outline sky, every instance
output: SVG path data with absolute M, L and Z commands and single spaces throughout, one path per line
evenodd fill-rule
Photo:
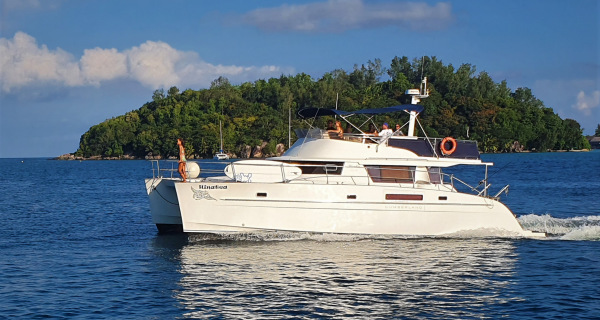
M 139 108 L 152 99 L 153 91 L 177 86 L 180 90 L 208 88 L 214 79 L 224 75 L 233 84 L 304 72 L 316 79 L 337 68 L 352 72 L 355 65 L 366 64 L 369 60 L 380 59 L 383 66 L 388 67 L 394 57 L 406 56 L 410 59 L 432 56 L 456 68 L 465 63 L 475 65 L 477 73 L 485 71 L 497 82 L 505 80 L 513 91 L 521 87 L 530 88 L 535 96 L 562 117 L 577 120 L 584 129 L 584 134 L 592 135 L 600 122 L 600 6 L 598 0 L 503 0 L 423 1 L 359 0 L 257 1 L 235 0 L 226 1 L 156 0 L 0 0 L 0 158 L 53 157 L 77 151 L 80 138 L 91 126 Z

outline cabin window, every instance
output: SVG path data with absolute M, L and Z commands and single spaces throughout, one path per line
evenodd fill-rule
M 267 197 L 267 193 L 257 193 L 257 197 Z
M 414 179 L 414 173 L 416 167 L 402 166 L 365 166 L 369 175 L 373 182 L 392 183 L 413 183 Z
M 407 200 L 418 201 L 423 200 L 423 195 L 415 194 L 386 194 L 385 200 Z
M 430 183 L 435 184 L 441 184 L 442 182 L 442 175 L 441 168 L 439 167 L 428 167 L 428 168 Z
M 302 174 L 338 175 L 341 175 L 344 162 L 329 162 L 309 161 L 304 162 L 292 162 L 291 164 L 297 165 L 302 171 Z

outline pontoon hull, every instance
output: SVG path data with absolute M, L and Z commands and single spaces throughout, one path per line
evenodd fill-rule
M 447 190 L 426 188 L 408 188 L 384 186 L 328 185 L 293 183 L 280 184 L 258 183 L 175 183 L 184 231 L 201 233 L 279 231 L 355 234 L 406 235 L 429 236 L 454 234 L 467 231 L 486 231 L 493 235 L 510 236 L 536 236 L 529 231 L 524 231 L 510 210 L 500 202 L 487 198 Z
M 151 179 L 145 179 L 146 190 L 149 197 L 151 215 L 153 223 L 157 226 L 159 233 L 183 232 L 182 225 L 181 215 L 174 185 L 175 181 L 180 179 L 158 178 L 153 178 Z

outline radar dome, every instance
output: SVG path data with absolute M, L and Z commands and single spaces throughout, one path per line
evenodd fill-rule
M 196 162 L 192 161 L 187 161 L 186 164 L 186 168 L 187 178 L 189 179 L 193 179 L 197 178 L 200 174 L 200 167 Z

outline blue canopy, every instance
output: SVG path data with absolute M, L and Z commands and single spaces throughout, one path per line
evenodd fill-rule
M 306 108 L 298 111 L 298 115 L 303 118 L 311 118 L 325 116 L 337 115 L 341 116 L 345 116 L 357 114 L 363 114 L 372 115 L 388 113 L 403 111 L 409 112 L 414 111 L 418 113 L 422 112 L 424 109 L 423 105 L 406 104 L 404 105 L 400 105 L 384 108 L 365 109 L 354 111 L 345 111 L 334 109 L 310 108 Z
M 325 116 L 340 115 L 340 116 L 344 115 L 344 116 L 349 114 L 351 113 L 345 111 L 334 109 L 312 108 L 306 108 L 298 111 L 298 115 L 303 118 L 311 118 Z

